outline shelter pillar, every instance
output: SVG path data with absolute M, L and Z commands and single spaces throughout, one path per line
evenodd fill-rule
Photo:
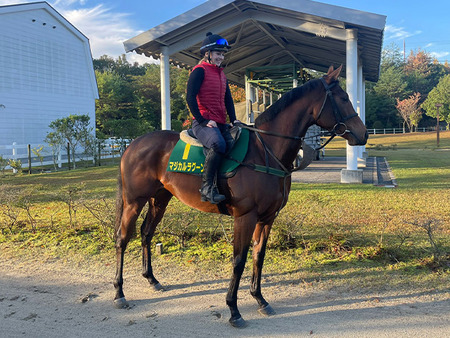
M 365 81 L 363 75 L 363 68 L 361 63 L 359 61 L 358 66 L 358 108 L 357 112 L 363 123 L 365 124 Z M 358 150 L 358 168 L 362 168 L 366 167 L 368 155 L 365 150 L 365 146 L 357 146 Z
M 347 29 L 346 42 L 346 78 L 347 92 L 356 112 L 358 109 L 357 105 L 358 99 L 358 42 L 357 37 L 358 31 L 355 29 Z M 347 144 L 346 155 L 347 163 L 347 167 L 341 171 L 341 183 L 362 183 L 363 171 L 362 169 L 358 169 L 358 150 Z
M 171 128 L 170 100 L 170 74 L 169 51 L 168 47 L 165 46 L 161 48 L 160 60 L 161 88 L 161 130 L 170 130 Z
M 245 76 L 245 86 L 246 102 L 246 106 L 247 120 L 242 122 L 247 123 L 253 123 L 253 118 L 254 120 L 252 109 L 252 100 L 251 85 L 249 81 L 248 83 L 248 78 L 249 77 Z

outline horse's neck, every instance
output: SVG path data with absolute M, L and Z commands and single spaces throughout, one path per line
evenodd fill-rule
M 304 137 L 308 128 L 313 124 L 313 120 L 309 111 L 310 107 L 301 100 L 298 100 L 283 111 L 273 120 L 264 124 L 259 128 L 261 129 L 277 133 L 282 135 L 289 136 Z M 273 152 L 278 159 L 282 162 L 284 166 L 289 167 L 295 159 L 301 146 L 301 141 L 287 138 L 270 136 L 263 136 L 264 141 Z

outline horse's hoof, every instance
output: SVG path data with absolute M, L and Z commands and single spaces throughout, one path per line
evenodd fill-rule
M 258 309 L 258 311 L 261 315 L 266 316 L 271 316 L 276 314 L 276 313 L 272 307 L 268 304 Z
M 243 318 L 241 317 L 237 318 L 230 318 L 229 322 L 233 327 L 238 328 L 243 328 L 247 326 L 247 324 Z
M 155 284 L 152 284 L 154 291 L 165 291 L 165 288 L 159 283 Z
M 114 306 L 119 309 L 128 308 L 129 306 L 128 302 L 126 301 L 125 297 L 123 297 L 114 300 Z

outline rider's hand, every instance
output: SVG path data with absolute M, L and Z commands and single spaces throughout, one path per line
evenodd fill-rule
M 208 127 L 213 128 L 217 128 L 217 123 L 215 121 L 211 120 L 210 119 L 206 125 Z
M 242 124 L 242 122 L 238 120 L 236 120 L 232 122 L 232 125 L 235 126 L 241 124 Z

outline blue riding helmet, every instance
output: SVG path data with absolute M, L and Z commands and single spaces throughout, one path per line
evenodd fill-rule
M 206 35 L 207 36 L 203 41 L 202 46 L 200 49 L 201 54 L 203 55 L 208 51 L 218 51 L 225 52 L 229 50 L 231 48 L 228 43 L 226 39 L 223 38 L 219 35 L 210 33 L 209 31 Z

